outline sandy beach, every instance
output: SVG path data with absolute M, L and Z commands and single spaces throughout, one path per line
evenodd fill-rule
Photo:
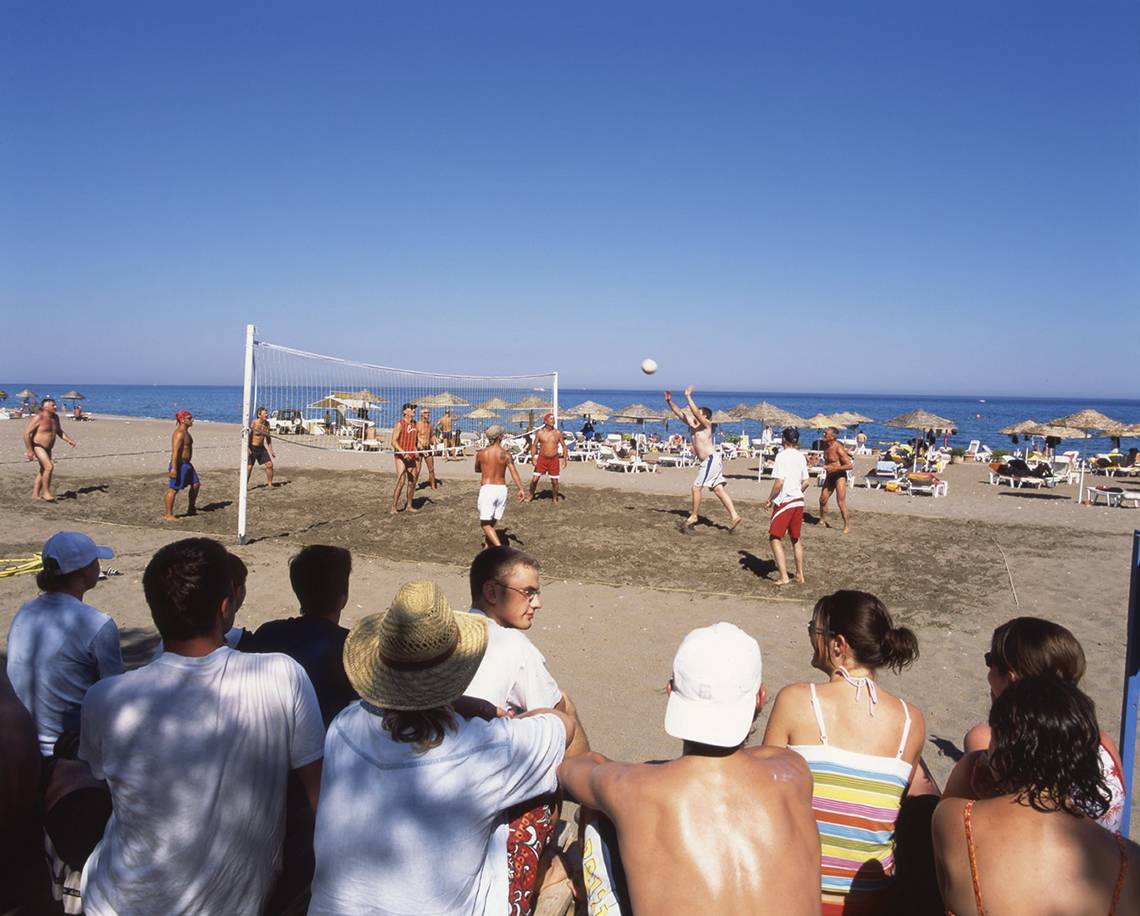
M 633 760 L 675 754 L 680 749 L 662 731 L 663 693 L 673 651 L 689 628 L 721 620 L 738 623 L 761 641 L 768 691 L 814 676 L 804 624 L 817 597 L 839 588 L 859 588 L 878 593 L 897 619 L 918 633 L 922 657 L 900 677 L 883 674 L 885 686 L 917 704 L 926 714 L 929 738 L 923 755 L 940 782 L 950 771 L 967 727 L 985 717 L 989 702 L 982 656 L 994 625 L 1018 614 L 1043 615 L 1069 626 L 1085 646 L 1089 665 L 1083 686 L 1098 705 L 1102 727 L 1115 736 L 1119 726 L 1131 539 L 1140 511 L 1077 505 L 1075 485 L 1034 492 L 991 487 L 980 464 L 947 467 L 948 498 L 934 499 L 855 489 L 849 494 L 853 532 L 806 527 L 807 585 L 778 589 L 767 543 L 767 514 L 761 506 L 771 482 L 756 483 L 756 459 L 726 463 L 729 489 L 746 521 L 733 533 L 716 498 L 707 497 L 697 529 L 684 533 L 692 471 L 663 469 L 657 474 L 626 475 L 573 463 L 563 475 L 564 502 L 553 507 L 545 484 L 534 504 L 510 503 L 504 522 L 512 543 L 540 559 L 544 575 L 543 607 L 530 634 L 562 686 L 575 698 L 594 747 L 607 755 Z M 240 430 L 228 424 L 195 424 L 195 464 L 203 480 L 198 516 L 169 524 L 160 521 L 172 422 L 116 418 L 66 426 L 79 447 L 57 446 L 56 504 L 30 501 L 33 466 L 23 458 L 21 421 L 0 422 L 0 557 L 27 557 L 59 528 L 82 529 L 117 552 L 109 565 L 123 573 L 101 584 L 88 601 L 117 619 L 129 659 L 142 660 L 153 650 L 155 635 L 141 590 L 141 573 L 156 547 L 188 534 L 209 534 L 236 550 L 250 567 L 249 598 L 237 622 L 248 627 L 296 612 L 286 573 L 286 561 L 302 544 L 327 542 L 352 548 L 356 560 L 345 624 L 382 609 L 403 581 L 424 576 L 441 582 L 455 608 L 467 608 L 466 567 L 480 545 L 472 463 L 435 461 L 441 489 L 417 491 L 415 515 L 388 515 L 394 468 L 389 455 L 311 450 L 276 439 L 278 488 L 269 491 L 256 470 L 249 504 L 248 545 L 235 547 Z M 5 634 L 18 605 L 36 593 L 33 576 L 0 579 L 0 625 Z M 809 518 L 814 520 L 818 488 L 808 493 Z

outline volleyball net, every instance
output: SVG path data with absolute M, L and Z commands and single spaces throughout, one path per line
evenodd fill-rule
M 248 446 L 251 424 L 262 408 L 275 446 L 289 444 L 308 448 L 392 454 L 392 433 L 408 404 L 415 408 L 415 419 L 427 433 L 419 436 L 424 445 L 416 449 L 425 454 L 460 454 L 480 441 L 487 426 L 500 425 L 509 433 L 523 434 L 541 425 L 545 412 L 558 413 L 558 376 L 554 371 L 517 375 L 474 375 L 395 368 L 315 353 L 259 339 L 252 324 L 246 330 L 238 542 L 245 543 Z

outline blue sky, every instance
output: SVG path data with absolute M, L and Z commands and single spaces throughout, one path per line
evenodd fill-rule
M 46 380 L 45 360 L 69 367 L 58 376 L 95 383 L 236 383 L 244 323 L 253 321 L 266 339 L 379 364 L 459 372 L 559 368 L 565 386 L 639 386 L 644 355 L 658 360 L 663 381 L 722 389 L 1139 396 L 1135 370 L 1140 309 L 1140 9 L 1133 3 L 536 4 L 532 3 L 58 3 L 32 0 L 0 6 L 0 308 L 6 318 L 0 349 L 4 377 Z M 50 347 L 16 332 L 50 329 Z

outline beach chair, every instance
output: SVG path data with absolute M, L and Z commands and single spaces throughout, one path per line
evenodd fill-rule
M 1066 454 L 1053 459 L 1051 463 L 1051 470 L 1054 486 L 1058 483 L 1075 483 L 1078 479 L 1079 475 L 1075 466 L 1071 459 Z
M 934 474 L 918 473 L 912 473 L 907 476 L 907 491 L 910 496 L 923 495 L 928 495 L 934 498 L 948 495 L 948 482 L 937 478 Z
M 965 452 L 965 457 L 976 462 L 988 462 L 992 460 L 992 450 L 987 446 L 981 444 L 979 440 L 971 440 Z
M 889 483 L 897 483 L 900 478 L 899 473 L 901 466 L 890 460 L 879 460 L 875 466 L 863 479 L 864 485 L 869 489 L 878 489 Z
M 656 473 L 657 469 L 656 462 L 649 462 L 637 455 L 629 462 L 629 466 L 626 468 L 627 472 L 634 473 Z
M 615 450 L 607 445 L 600 445 L 595 452 L 595 464 L 600 469 L 606 469 L 610 463 L 618 460 Z

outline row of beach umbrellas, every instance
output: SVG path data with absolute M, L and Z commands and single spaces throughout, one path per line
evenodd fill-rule
M 1019 436 L 1036 436 L 1043 437 L 1047 440 L 1080 439 L 1089 438 L 1092 433 L 1098 433 L 1103 437 L 1111 439 L 1114 447 L 1118 449 L 1122 438 L 1140 438 L 1140 424 L 1126 424 L 1093 409 L 1085 409 L 1081 411 L 1041 423 L 1031 419 L 1002 428 L 999 432 L 1012 438 Z
M 28 402 L 36 401 L 39 397 L 37 393 L 27 388 L 15 393 L 15 397 L 23 401 Z M 84 395 L 76 390 L 72 389 L 60 396 L 60 400 L 65 401 L 80 401 L 86 399 Z M 0 388 L 0 401 L 6 400 L 9 396 L 8 392 Z

